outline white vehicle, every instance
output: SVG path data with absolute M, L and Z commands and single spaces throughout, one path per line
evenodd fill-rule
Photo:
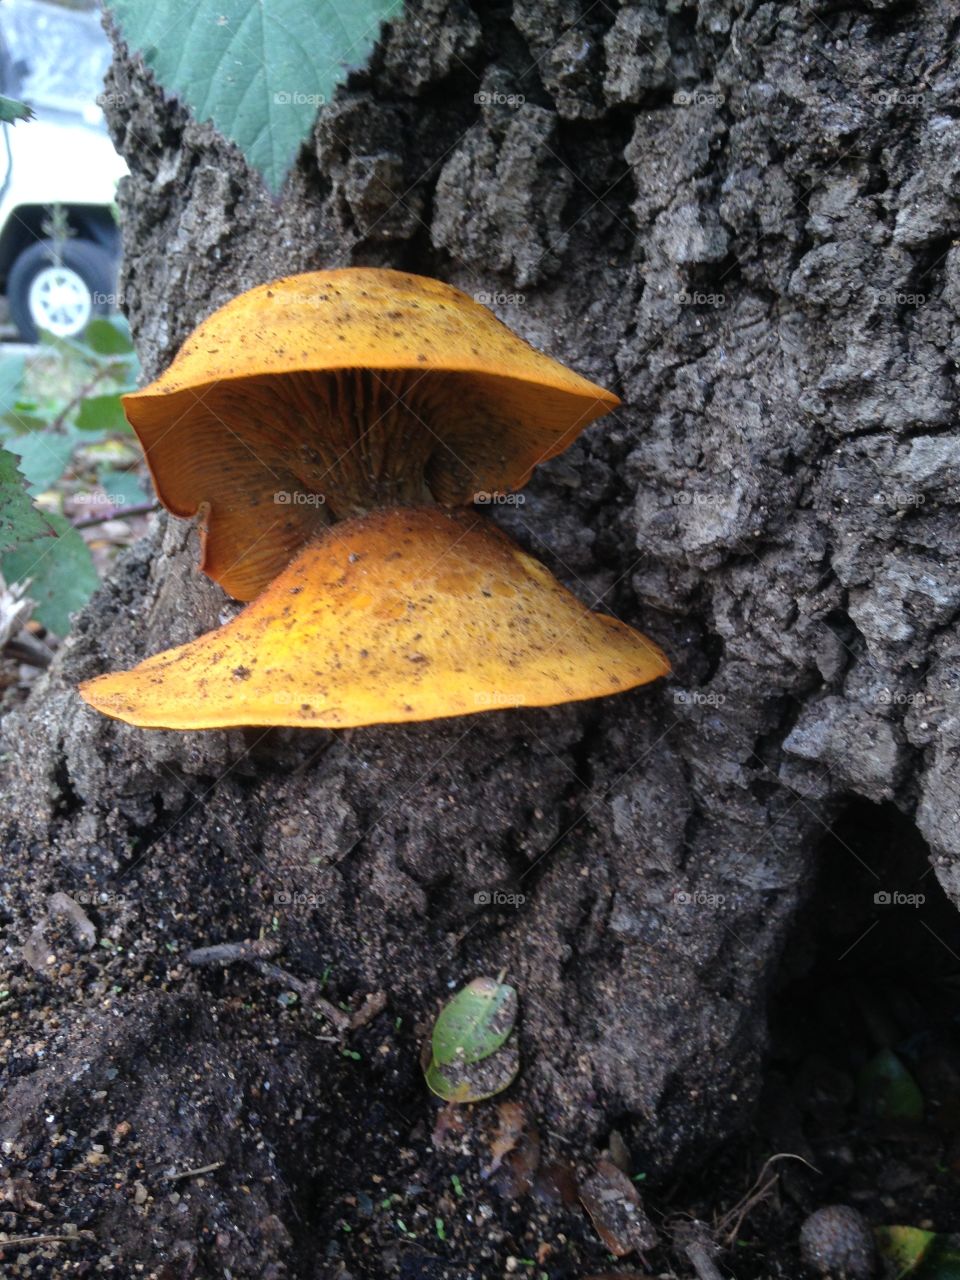
M 117 182 L 127 171 L 106 133 L 99 102 L 111 50 L 96 13 L 67 9 L 39 0 L 5 0 L 0 9 L 0 94 L 29 102 L 37 116 L 32 121 L 0 125 L 0 288 L 5 294 L 11 319 L 24 341 L 35 341 L 40 327 L 64 338 L 80 334 L 93 314 L 115 309 L 120 240 L 114 209 Z M 50 238 L 57 210 L 68 234 Z

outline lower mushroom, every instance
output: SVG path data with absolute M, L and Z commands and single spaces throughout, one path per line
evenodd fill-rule
M 487 520 L 470 511 L 446 512 L 436 508 L 390 508 L 329 526 L 234 620 L 192 642 L 150 657 L 129 671 L 100 676 L 79 686 L 82 697 L 101 712 L 138 726 L 178 729 L 277 725 L 333 728 L 427 720 L 513 706 L 545 706 L 621 692 L 669 673 L 666 656 L 643 635 L 612 617 L 592 612 Z

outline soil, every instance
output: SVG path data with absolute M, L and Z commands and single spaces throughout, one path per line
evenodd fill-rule
M 944 1121 L 956 1068 L 952 974 L 960 844 L 957 537 L 958 149 L 956 15 L 948 2 L 779 5 L 725 2 L 576 7 L 563 0 L 413 2 L 320 120 L 278 205 L 233 150 L 164 97 L 121 44 L 112 76 L 110 126 L 132 169 L 122 192 L 126 304 L 147 376 L 159 372 L 197 321 L 237 291 L 290 271 L 362 262 L 416 269 L 480 294 L 524 337 L 622 395 L 624 406 L 534 476 L 523 503 L 494 517 L 585 600 L 641 627 L 671 654 L 674 681 L 591 704 L 352 732 L 145 733 L 102 719 L 77 700 L 75 683 L 215 627 L 235 606 L 198 573 L 195 533 L 165 516 L 119 563 L 24 706 L 4 716 L 2 906 L 6 961 L 0 1115 L 7 1234 L 75 1233 L 72 1241 L 7 1249 L 9 1274 L 234 1277 L 588 1275 L 644 1268 L 637 1255 L 614 1265 L 584 1213 L 487 1176 L 496 1102 L 469 1111 L 462 1132 L 441 1132 L 419 1069 L 419 1046 L 444 998 L 475 975 L 506 972 L 521 994 L 521 1073 L 512 1091 L 549 1160 L 588 1170 L 606 1147 L 633 1171 L 662 1243 L 645 1253 L 649 1273 L 692 1275 L 675 1220 L 720 1223 L 777 1152 L 796 1152 L 819 1170 L 781 1160 L 779 1182 L 748 1215 L 720 1265 L 743 1278 L 798 1275 L 798 1225 L 809 1208 L 844 1199 L 878 1220 L 951 1228 L 954 1129 Z M 906 1135 L 862 1116 L 856 1077 L 882 1043 L 906 1056 L 922 1084 L 929 1119 Z M 249 964 L 198 968 L 186 958 L 196 948 L 264 939 L 282 981 Z M 383 990 L 385 1011 L 340 1041 L 297 984 L 353 1009 Z M 923 912 L 873 901 L 925 867 Z M 508 907 L 476 899 L 496 887 L 525 899 Z M 82 906 L 97 935 L 70 918 L 60 893 Z

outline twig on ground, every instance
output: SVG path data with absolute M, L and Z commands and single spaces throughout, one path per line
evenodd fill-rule
M 12 1247 L 34 1246 L 65 1242 L 91 1241 L 96 1239 L 94 1233 L 88 1230 L 69 1233 L 37 1235 L 26 1235 L 0 1238 L 0 1252 Z
M 337 1030 L 340 1036 L 366 1025 L 386 1007 L 387 997 L 384 991 L 368 994 L 360 1008 L 352 1014 L 339 1008 L 322 995 L 320 985 L 315 979 L 302 979 L 272 962 L 272 958 L 280 953 L 283 944 L 273 939 L 258 939 L 232 943 L 223 943 L 192 950 L 185 957 L 187 963 L 194 966 L 202 966 L 240 962 L 249 963 L 260 973 L 294 991 L 304 1004 L 322 1014 Z
M 255 962 L 262 959 L 268 959 L 278 954 L 282 949 L 282 944 L 274 939 L 256 939 L 239 942 L 217 944 L 192 950 L 185 957 L 187 963 L 196 966 L 233 963 L 240 961 Z
M 86 517 L 74 523 L 73 527 L 79 530 L 96 526 L 114 520 L 125 520 L 136 516 L 149 514 L 159 510 L 159 503 L 153 500 L 152 502 L 112 509 L 110 514 L 98 515 Z
M 175 1181 L 199 1176 L 216 1171 L 224 1166 L 225 1161 L 217 1161 L 204 1166 L 173 1173 L 165 1175 L 168 1181 Z

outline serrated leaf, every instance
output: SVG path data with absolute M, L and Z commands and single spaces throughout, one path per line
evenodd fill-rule
M 516 1020 L 518 1003 L 516 989 L 489 977 L 476 978 L 454 996 L 442 1009 L 436 1021 L 432 1036 L 433 1061 L 441 1067 L 455 1062 L 467 1064 L 479 1061 L 494 1053 L 507 1041 Z
M 80 534 L 61 515 L 51 514 L 47 517 L 57 537 L 34 541 L 0 556 L 0 569 L 8 583 L 30 579 L 29 597 L 37 603 L 33 614 L 45 627 L 63 637 L 69 632 L 71 614 L 86 604 L 99 582 L 89 549 Z
M 24 102 L 0 95 L 0 123 L 15 123 L 20 120 L 28 121 L 34 118 L 35 113 L 32 108 Z
M 278 192 L 315 120 L 319 106 L 328 101 L 351 67 L 364 64 L 379 34 L 380 23 L 402 11 L 402 0 L 205 0 L 110 0 L 108 7 L 114 12 L 128 44 L 144 54 L 164 89 L 184 100 L 200 122 L 209 121 L 239 146 L 251 166 L 259 171 L 274 194 Z
M 32 503 L 15 455 L 6 449 L 0 448 L 0 551 L 7 550 L 35 539 L 47 539 L 51 533 L 51 526 Z
M 38 430 L 11 438 L 8 442 L 8 447 L 19 459 L 19 468 L 32 494 L 41 493 L 55 485 L 63 474 L 70 462 L 77 444 L 77 433 L 69 429 L 63 432 L 54 432 L 47 430 Z

